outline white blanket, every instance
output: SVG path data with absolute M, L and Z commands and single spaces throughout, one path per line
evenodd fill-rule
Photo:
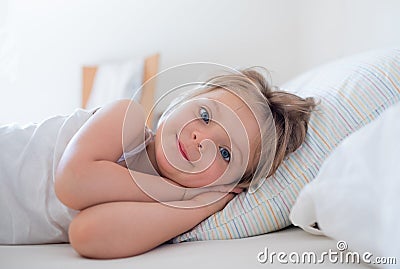
M 14 124 L 0 126 L 0 244 L 34 244 L 68 242 L 67 228 L 73 217 L 77 212 L 66 207 L 57 199 L 54 189 L 54 174 L 65 148 L 72 137 L 91 116 L 93 111 L 78 109 L 69 116 L 57 116 L 49 118 L 39 123 L 33 123 L 25 126 Z
M 349 250 L 360 253 L 369 252 L 373 255 L 370 259 L 372 265 L 383 267 L 398 268 L 400 261 L 400 203 L 400 104 L 396 104 L 386 111 L 376 120 L 345 139 L 324 163 L 317 178 L 303 189 L 300 193 L 290 215 L 291 222 L 296 225 L 311 233 L 318 234 L 323 234 L 338 240 L 344 240 Z M 382 257 L 396 257 L 397 265 L 385 265 L 374 263 L 377 256 Z M 314 223 L 318 224 L 319 230 L 312 227 Z

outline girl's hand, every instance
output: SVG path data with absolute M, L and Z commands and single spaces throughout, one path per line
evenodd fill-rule
M 220 185 L 209 187 L 210 192 L 211 191 L 215 191 L 219 192 L 228 193 L 240 194 L 244 189 L 236 186 L 238 184 L 230 184 L 226 185 Z
M 228 184 L 226 185 L 219 185 L 207 187 L 197 188 L 188 188 L 186 189 L 184 194 L 182 200 L 190 200 L 195 197 L 201 194 L 209 192 L 214 192 L 226 194 L 227 193 L 231 193 L 238 194 L 242 192 L 244 188 L 236 187 L 235 188 L 236 184 Z
M 190 201 L 192 201 L 195 207 L 200 207 L 204 206 L 210 209 L 209 211 L 209 215 L 213 214 L 218 211 L 222 210 L 227 204 L 229 202 L 235 197 L 235 194 L 231 193 L 215 192 L 205 192 L 192 198 Z

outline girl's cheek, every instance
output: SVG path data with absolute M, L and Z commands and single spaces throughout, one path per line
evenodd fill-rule
M 224 182 L 224 178 L 220 178 L 223 177 L 225 172 L 226 172 L 227 166 L 224 166 L 226 165 L 219 163 L 217 160 L 217 163 L 210 172 L 210 176 L 209 178 L 211 179 L 209 183 L 209 184 L 215 182 L 218 184 L 225 184 Z

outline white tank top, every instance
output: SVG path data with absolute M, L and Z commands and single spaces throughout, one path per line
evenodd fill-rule
M 55 195 L 54 186 L 55 172 L 61 157 L 69 141 L 82 126 L 93 114 L 95 110 L 89 110 L 78 109 L 69 116 L 58 116 L 47 119 L 40 123 L 23 126 L 15 124 L 0 126 L 0 244 L 34 244 L 68 242 L 68 227 L 72 219 L 78 212 L 68 208 L 61 203 Z M 145 143 L 124 157 L 131 157 L 143 150 L 150 140 Z

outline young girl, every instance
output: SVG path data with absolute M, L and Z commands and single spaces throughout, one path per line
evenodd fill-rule
M 12 244 L 70 242 L 74 249 L 83 256 L 95 258 L 113 258 L 137 255 L 153 248 L 190 229 L 207 217 L 220 210 L 238 193 L 247 188 L 256 189 L 260 182 L 255 180 L 272 175 L 285 157 L 300 146 L 305 137 L 309 115 L 315 105 L 312 99 L 304 99 L 289 93 L 272 89 L 261 74 L 254 70 L 245 70 L 240 73 L 214 77 L 201 87 L 179 97 L 170 106 L 162 116 L 155 134 L 145 126 L 145 116 L 140 106 L 129 100 L 120 100 L 93 111 L 79 110 L 67 117 L 55 117 L 41 123 L 27 126 L 9 125 L 0 128 L 0 144 L 5 158 L 0 162 L 2 185 L 0 193 L 0 208 L 2 215 L 0 223 L 0 244 Z

